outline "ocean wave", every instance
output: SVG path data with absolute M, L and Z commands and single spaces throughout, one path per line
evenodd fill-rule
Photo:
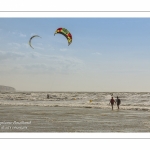
M 35 103 L 31 102 L 27 102 L 27 101 L 23 103 L 21 102 L 10 102 L 6 101 L 8 102 L 0 102 L 0 105 L 5 105 L 20 106 L 35 106 L 50 107 L 72 107 L 87 108 L 92 108 L 107 109 L 111 109 L 111 105 L 108 105 L 108 103 L 102 104 L 103 103 L 98 103 L 94 104 L 93 102 L 93 104 L 89 103 L 66 103 L 68 102 L 64 103 L 47 103 L 37 102 Z M 127 105 L 120 105 L 120 109 L 123 110 L 130 110 L 145 111 L 150 111 L 150 107 L 144 106 L 134 106 L 130 105 L 126 106 Z M 114 105 L 114 109 L 117 109 L 117 107 L 118 106 Z
M 20 92 L 10 93 L 6 92 L 8 93 L 0 93 L 0 105 L 13 105 L 18 106 L 16 105 L 27 106 L 37 106 L 58 107 L 62 107 L 60 106 L 67 107 L 77 107 L 92 108 L 109 109 L 112 107 L 109 105 L 109 101 L 112 95 L 111 94 L 113 93 L 103 92 Z M 150 93 L 146 93 L 124 92 L 117 92 L 113 94 L 113 95 L 115 99 L 117 95 L 121 99 L 121 103 L 120 108 L 123 110 L 133 110 L 150 111 Z M 49 94 L 49 98 L 47 98 L 47 94 Z M 117 108 L 116 105 L 113 107 Z

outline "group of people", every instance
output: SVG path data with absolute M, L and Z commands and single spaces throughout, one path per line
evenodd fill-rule
M 116 102 L 113 98 L 113 96 L 111 99 L 109 104 L 111 104 L 112 108 L 113 111 L 113 107 L 114 103 L 117 103 L 117 106 L 119 110 L 119 106 L 121 103 L 121 101 L 118 96 L 117 97 Z

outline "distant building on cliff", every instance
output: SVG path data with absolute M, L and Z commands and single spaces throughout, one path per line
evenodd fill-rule
M 15 92 L 17 90 L 15 88 L 7 86 L 0 85 L 0 92 Z

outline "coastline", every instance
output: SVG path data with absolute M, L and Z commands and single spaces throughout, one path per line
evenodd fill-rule
M 118 110 L 115 107 L 114 110 L 109 109 L 89 108 L 67 107 L 61 107 L 27 106 L 20 106 L 4 105 L 0 105 L 0 132 L 39 132 L 62 133 L 66 133 L 64 132 L 75 133 L 77 132 L 82 133 L 112 133 L 117 132 L 121 133 L 150 132 L 149 112 L 144 111 L 124 110 Z

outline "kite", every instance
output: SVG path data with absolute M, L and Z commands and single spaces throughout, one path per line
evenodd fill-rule
M 39 37 L 42 38 L 40 37 L 41 36 L 35 35 L 31 37 L 29 41 L 29 43 L 30 47 L 34 49 L 31 44 L 31 40 L 35 37 Z
M 58 33 L 63 35 L 67 38 L 68 42 L 68 47 L 72 42 L 72 35 L 71 34 L 67 29 L 63 28 L 59 28 L 55 31 L 54 35 Z

